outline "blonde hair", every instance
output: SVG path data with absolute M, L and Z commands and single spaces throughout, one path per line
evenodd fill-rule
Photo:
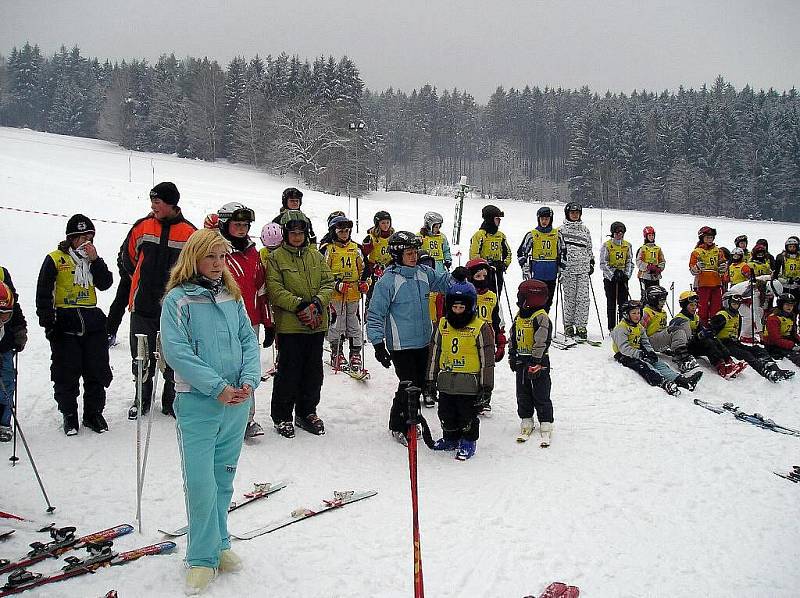
M 217 230 L 207 229 L 199 229 L 190 236 L 180 253 L 177 261 L 171 270 L 169 280 L 166 286 L 165 294 L 174 288 L 183 284 L 198 276 L 197 263 L 216 247 L 223 246 L 226 252 L 231 252 L 231 245 Z M 242 296 L 238 285 L 226 266 L 223 270 L 223 283 L 227 291 L 238 301 Z

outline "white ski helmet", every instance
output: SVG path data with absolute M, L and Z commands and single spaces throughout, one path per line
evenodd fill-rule
M 255 215 L 253 210 L 238 202 L 228 202 L 221 207 L 218 211 L 218 220 L 220 229 L 223 229 L 230 220 L 237 221 L 250 222 L 252 223 L 255 219 Z
M 424 225 L 426 230 L 432 231 L 434 225 L 439 224 L 440 226 L 443 222 L 443 218 L 441 214 L 436 212 L 431 211 L 424 214 Z
M 261 233 L 261 240 L 264 246 L 271 249 L 280 246 L 283 240 L 283 234 L 281 226 L 273 221 L 263 226 Z
M 783 285 L 778 279 L 774 279 L 766 282 L 766 293 L 767 297 L 778 297 L 782 294 L 784 290 Z

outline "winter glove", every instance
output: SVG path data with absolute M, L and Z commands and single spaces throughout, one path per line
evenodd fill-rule
M 589 271 L 589 275 L 592 276 L 595 270 L 595 262 L 593 258 L 591 261 L 590 259 Z
M 387 350 L 384 342 L 382 341 L 373 346 L 376 360 L 385 368 L 389 368 L 392 362 L 391 355 Z
M 698 338 L 703 340 L 711 338 L 714 334 L 713 330 L 706 328 L 698 328 L 696 334 Z
M 384 271 L 384 267 L 383 266 L 379 264 L 375 264 L 372 269 L 372 273 L 375 279 L 379 278 L 383 275 Z
M 313 301 L 309 302 L 305 301 L 301 302 L 295 313 L 303 324 L 309 328 L 314 329 L 318 328 L 321 324 L 322 320 L 322 313 L 320 304 L 318 299 L 315 297 Z
M 528 366 L 527 371 L 527 375 L 528 379 L 533 380 L 539 377 L 544 369 L 541 364 L 536 363 Z
M 648 264 L 647 266 L 647 270 L 649 273 L 656 274 L 660 272 L 660 268 L 655 264 Z
M 477 395 L 475 396 L 473 406 L 479 409 L 482 409 L 488 406 L 491 399 L 492 389 L 487 387 L 482 387 L 479 391 Z
M 496 345 L 495 358 L 495 362 L 501 361 L 505 355 L 505 349 L 507 344 L 507 340 L 505 334 L 502 329 L 497 335 L 495 341 Z
M 658 358 L 657 354 L 652 351 L 641 349 L 641 359 L 651 364 L 655 364 L 657 362 Z
M 50 341 L 55 341 L 58 335 L 58 333 L 56 328 L 54 325 L 49 327 L 45 328 L 45 337 Z
M 695 262 L 695 267 L 699 270 L 697 271 L 702 271 L 706 269 L 706 265 L 704 261 L 699 259 Z
M 27 330 L 25 327 L 21 327 L 16 329 L 13 334 L 14 338 L 14 342 L 15 350 L 18 353 L 23 351 L 27 343 L 28 338 L 27 335 Z
M 516 358 L 511 358 L 513 357 L 509 356 L 509 366 L 512 372 L 516 372 L 519 364 Z
M 344 294 L 347 292 L 349 284 L 343 281 L 339 280 L 337 280 L 334 284 L 335 291 L 340 294 Z
M 264 340 L 262 344 L 263 348 L 268 348 L 273 345 L 275 337 L 275 327 L 265 327 L 264 332 L 265 330 L 265 335 Z
M 449 270 L 452 265 L 452 260 L 445 260 L 444 262 L 445 268 Z
M 465 266 L 457 266 L 453 271 L 451 275 L 456 281 L 460 282 L 464 282 L 468 279 L 469 271 Z
M 795 344 L 793 348 L 792 347 L 792 352 L 800 352 L 800 344 Z
M 369 290 L 369 286 L 368 282 L 364 281 L 360 281 L 358 284 L 358 289 L 361 294 L 366 294 Z

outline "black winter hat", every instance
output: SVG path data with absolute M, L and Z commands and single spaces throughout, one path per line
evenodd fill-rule
M 288 209 L 288 199 L 296 199 L 300 200 L 300 206 L 302 203 L 303 193 L 299 189 L 292 187 L 285 189 L 282 194 L 282 206 L 284 209 Z
M 177 205 L 180 198 L 180 194 L 175 184 L 171 182 L 161 182 L 152 188 L 149 195 L 151 199 L 160 199 L 165 203 L 171 205 Z
M 504 212 L 497 207 L 493 205 L 488 205 L 483 208 L 481 213 L 482 219 L 486 220 L 490 220 L 496 217 L 504 217 Z
M 95 233 L 95 228 L 91 220 L 83 214 L 75 214 L 68 220 L 66 228 L 66 237 L 68 238 L 72 236 L 90 233 Z

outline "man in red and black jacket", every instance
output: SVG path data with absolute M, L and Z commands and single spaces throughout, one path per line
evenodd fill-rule
M 128 307 L 131 313 L 130 328 L 130 347 L 132 358 L 132 370 L 135 376 L 137 372 L 136 355 L 137 351 L 136 334 L 146 334 L 150 353 L 148 366 L 143 383 L 142 414 L 146 414 L 150 408 L 152 393 L 152 379 L 157 365 L 153 355 L 156 344 L 156 334 L 160 326 L 161 302 L 170 272 L 187 240 L 197 228 L 184 218 L 178 204 L 180 193 L 173 182 L 161 182 L 150 190 L 151 214 L 139 220 L 133 225 L 120 249 L 119 261 L 120 269 L 130 276 L 131 284 Z M 173 405 L 175 394 L 172 368 L 167 367 L 164 376 L 164 386 L 162 394 L 162 413 L 174 416 Z M 138 413 L 135 400 L 128 414 L 130 419 L 137 419 Z

